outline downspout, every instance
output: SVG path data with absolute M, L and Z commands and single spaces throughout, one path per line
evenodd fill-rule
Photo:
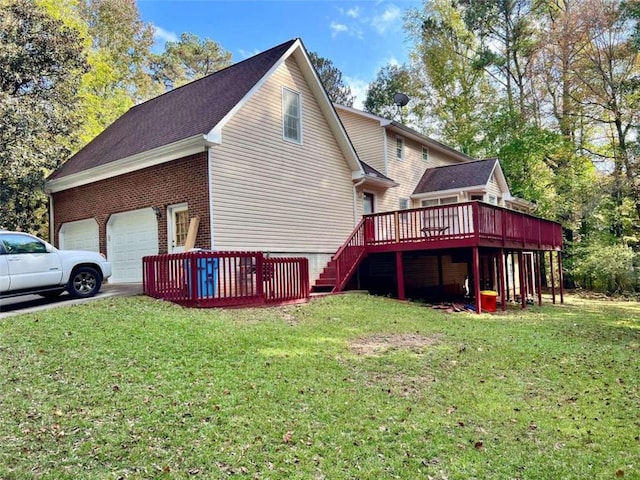
M 47 194 L 49 202 L 48 208 L 49 210 L 49 244 L 56 245 L 54 236 L 55 232 L 54 216 L 53 201 L 53 197 L 51 193 Z
M 389 172 L 389 168 L 388 159 L 389 158 L 388 151 L 388 137 L 386 128 L 382 128 L 383 135 L 384 157 L 385 172 L 384 173 L 385 175 L 390 176 Z
M 359 220 L 358 216 L 357 201 L 357 188 L 360 186 L 364 183 L 366 179 L 363 178 L 355 184 L 353 186 L 353 200 L 354 222 L 354 226 L 358 224 Z
M 213 172 L 213 159 L 212 148 L 210 145 L 207 149 L 207 158 L 208 162 L 207 169 L 207 187 L 209 195 L 209 215 L 210 237 L 210 246 L 211 250 L 215 250 L 214 237 L 214 219 L 213 196 L 212 180 Z

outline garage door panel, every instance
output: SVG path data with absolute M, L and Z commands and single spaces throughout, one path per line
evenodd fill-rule
M 77 221 L 64 223 L 61 227 L 59 234 L 59 244 L 61 249 L 68 250 L 82 250 L 99 252 L 99 234 L 98 223 L 94 218 Z
M 110 283 L 138 283 L 142 281 L 142 257 L 149 255 L 154 255 L 158 253 L 158 233 L 157 220 L 151 208 L 115 214 L 111 216 L 107 226 L 107 232 L 108 258 L 112 265 L 113 274 Z

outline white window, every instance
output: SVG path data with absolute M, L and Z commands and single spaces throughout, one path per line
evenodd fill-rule
M 404 157 L 404 139 L 401 137 L 396 137 L 396 158 L 402 160 Z
M 429 159 L 429 149 L 423 146 L 422 149 L 422 157 L 423 161 L 427 162 Z
M 409 200 L 406 198 L 400 198 L 399 201 L 399 208 L 400 210 L 404 210 L 409 208 Z
M 489 194 L 488 197 L 488 202 L 491 204 L 496 205 L 498 204 L 498 200 L 496 195 L 493 195 Z
M 455 196 L 451 196 L 453 197 L 446 197 L 440 198 L 440 203 L 441 205 L 454 204 L 458 202 L 458 198 Z
M 434 199 L 422 200 L 420 204 L 424 207 L 441 205 L 445 205 L 458 203 L 458 197 L 454 196 L 449 197 L 445 197 Z
M 302 143 L 302 121 L 301 116 L 302 112 L 301 105 L 301 98 L 300 94 L 289 89 L 283 88 L 282 103 L 283 101 L 283 135 L 284 139 L 290 141 L 298 143 Z

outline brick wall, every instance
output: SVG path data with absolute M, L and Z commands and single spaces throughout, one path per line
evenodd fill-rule
M 159 253 L 167 253 L 168 246 L 167 235 L 167 206 L 187 202 L 190 216 L 200 216 L 200 222 L 195 247 L 210 248 L 210 231 L 208 181 L 207 170 L 207 152 L 200 153 L 130 173 L 59 192 L 53 194 L 55 230 L 54 241 L 58 246 L 60 228 L 63 223 L 90 218 L 95 218 L 99 226 L 100 242 L 100 251 L 106 255 L 106 226 L 111 214 L 155 206 L 160 207 L 162 215 L 158 222 L 158 237 Z

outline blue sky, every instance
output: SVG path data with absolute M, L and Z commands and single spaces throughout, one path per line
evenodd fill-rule
M 308 50 L 317 52 L 321 56 L 329 59 L 343 72 L 343 77 L 357 97 L 355 106 L 360 108 L 368 83 L 372 81 L 380 68 L 390 63 L 401 64 L 407 62 L 411 46 L 402 27 L 405 12 L 410 8 L 421 8 L 422 2 L 418 0 L 364 0 L 358 1 L 332 0 L 138 0 L 138 7 L 143 21 L 151 23 L 156 27 L 156 47 L 162 46 L 168 40 L 176 40 L 182 32 L 188 32 L 215 40 L 232 53 L 234 63 L 293 38 L 300 37 Z

